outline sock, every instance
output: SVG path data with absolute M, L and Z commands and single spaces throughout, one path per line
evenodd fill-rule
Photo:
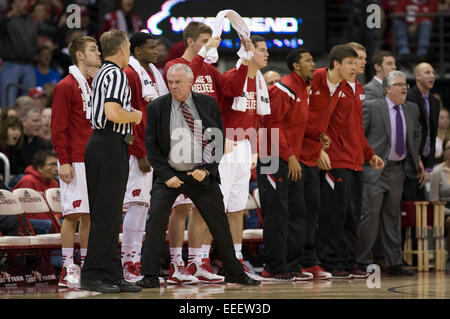
M 209 258 L 209 254 L 211 245 L 202 245 L 202 259 Z
M 241 250 L 242 252 L 242 244 L 234 244 L 235 254 L 237 259 L 239 260 L 243 259 L 243 256 Z
M 202 254 L 202 248 L 193 248 L 189 247 L 188 254 L 188 263 L 194 262 L 199 263 L 201 264 Z
M 74 249 L 72 248 L 62 248 L 62 254 L 63 262 L 63 266 L 68 266 L 74 263 L 73 257 Z
M 82 268 L 84 264 L 84 262 L 87 252 L 87 248 L 81 248 L 80 251 L 80 260 L 81 264 L 80 267 Z
M 179 266 L 184 266 L 184 262 L 182 258 L 182 247 L 173 247 L 175 248 L 170 248 L 171 263 L 172 262 Z
M 132 257 L 133 247 L 132 245 L 128 245 L 122 244 L 122 265 L 123 265 L 128 262 L 132 262 Z
M 148 209 L 145 205 L 135 204 L 131 204 L 128 209 L 123 222 L 123 228 L 122 251 L 122 264 L 125 264 L 126 262 L 130 262 L 134 263 L 138 257 L 140 262 L 140 253 L 142 245 L 142 238 L 143 232 L 140 230 L 145 228 L 145 226 L 141 225 L 145 218 L 147 214 Z

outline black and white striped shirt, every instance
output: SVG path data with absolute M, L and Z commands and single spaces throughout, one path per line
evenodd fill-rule
M 131 92 L 126 75 L 116 64 L 110 61 L 105 61 L 95 77 L 92 84 L 91 98 L 90 98 L 92 110 L 91 111 L 90 121 L 93 129 L 104 129 L 108 126 L 112 125 L 112 130 L 123 135 L 128 134 L 132 134 L 132 123 L 121 124 L 112 122 L 108 120 L 105 113 L 104 104 L 107 102 L 115 102 L 119 104 L 128 111 L 131 111 Z

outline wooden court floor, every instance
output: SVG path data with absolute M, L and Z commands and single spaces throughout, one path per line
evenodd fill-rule
M 260 286 L 253 287 L 225 284 L 218 284 L 212 285 L 202 284 L 183 286 L 163 285 L 159 288 L 144 289 L 139 293 L 104 294 L 74 289 L 60 288 L 56 286 L 0 289 L 0 299 L 80 299 L 85 300 L 108 299 L 198 299 L 328 299 L 446 299 L 450 299 L 450 270 L 445 272 L 419 272 L 411 277 L 393 277 L 381 273 L 378 279 L 329 280 L 289 283 L 264 283 Z

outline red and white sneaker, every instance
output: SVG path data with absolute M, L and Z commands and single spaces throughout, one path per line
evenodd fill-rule
M 167 280 L 167 284 L 177 284 L 181 285 L 186 284 L 196 284 L 200 282 L 198 278 L 188 273 L 185 267 L 186 266 L 179 266 L 172 262 L 170 265 L 169 270 L 169 274 Z
M 256 274 L 254 270 L 252 269 L 251 264 L 248 263 L 250 262 L 245 261 L 242 259 L 238 259 L 239 261 L 242 265 L 244 269 L 245 274 L 252 279 L 260 281 L 262 277 Z
M 264 268 L 261 274 L 262 281 L 277 282 L 290 282 L 294 281 L 294 277 L 293 277 L 292 273 L 288 273 L 274 274 L 271 273 Z
M 190 262 L 187 268 L 187 272 L 191 275 L 196 277 L 202 283 L 219 283 L 224 282 L 224 277 L 213 273 L 212 269 L 211 268 L 208 264 L 204 263 L 200 264 L 196 262 Z
M 316 266 L 305 268 L 302 270 L 312 274 L 313 275 L 313 279 L 321 280 L 325 280 L 333 278 L 331 273 L 324 270 L 321 266 L 317 265 Z
M 134 265 L 130 260 L 129 262 L 125 262 L 123 265 L 123 270 L 124 278 L 126 281 L 134 283 L 142 279 L 143 277 L 144 276 L 140 276 L 140 274 L 136 272 L 136 268 L 135 270 Z
M 59 282 L 58 281 L 58 286 L 61 287 L 75 288 L 78 287 L 80 279 L 80 274 L 81 270 L 79 266 L 75 264 L 70 264 L 72 265 L 65 266 L 62 268 Z
M 290 273 L 295 281 L 308 281 L 313 279 L 313 274 L 310 273 L 305 271 L 304 272 L 303 268 L 301 272 L 292 272 Z

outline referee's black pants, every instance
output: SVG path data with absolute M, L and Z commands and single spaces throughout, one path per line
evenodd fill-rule
M 279 159 L 279 168 L 277 172 L 270 175 L 265 174 L 262 170 L 266 165 L 258 161 L 257 174 L 263 221 L 263 234 L 265 269 L 272 274 L 279 274 L 289 272 L 301 272 L 304 249 L 306 210 L 304 199 L 304 185 L 303 178 L 293 182 L 288 177 L 288 165 L 286 161 Z M 268 179 L 274 177 L 275 184 L 272 184 Z M 300 163 L 303 171 L 304 165 Z
M 192 176 L 188 176 L 185 172 L 178 172 L 177 177 L 185 183 L 178 188 L 169 188 L 161 178 L 156 175 L 151 192 L 150 212 L 149 219 L 146 226 L 146 234 L 141 258 L 142 266 L 141 271 L 142 275 L 158 276 L 160 273 L 160 261 L 163 251 L 169 218 L 173 204 L 176 199 L 180 194 L 184 194 L 190 198 L 200 213 L 211 233 L 220 258 L 223 262 L 223 267 L 225 271 L 226 275 L 239 276 L 244 273 L 242 265 L 236 258 L 228 220 L 225 211 L 223 200 L 223 196 L 218 183 L 213 181 L 211 176 L 207 176 L 201 183 L 195 180 Z
M 118 246 L 118 242 L 122 219 L 122 210 L 124 195 L 128 178 L 129 167 L 127 145 L 124 141 L 124 136 L 109 130 L 95 130 L 87 144 L 85 154 L 85 161 L 90 213 L 91 219 L 87 253 L 82 271 L 81 280 L 95 280 L 114 281 L 123 279 L 120 250 Z
M 329 171 L 334 178 L 334 190 L 325 179 L 325 172 L 321 172 L 321 207 L 319 217 L 319 224 L 317 238 L 317 250 L 319 259 L 323 267 L 328 271 L 343 270 L 350 270 L 356 268 L 356 244 L 357 230 L 361 215 L 362 203 L 363 177 L 362 172 L 343 168 L 341 169 L 333 169 Z

